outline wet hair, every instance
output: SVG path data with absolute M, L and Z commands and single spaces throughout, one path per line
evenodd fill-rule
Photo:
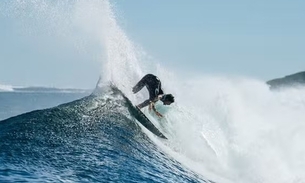
M 174 96 L 171 94 L 165 94 L 164 96 L 163 94 L 162 101 L 168 101 L 172 103 L 174 102 Z

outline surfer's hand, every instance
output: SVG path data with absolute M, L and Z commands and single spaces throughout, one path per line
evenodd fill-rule
M 156 111 L 156 115 L 159 117 L 163 117 L 163 115 Z

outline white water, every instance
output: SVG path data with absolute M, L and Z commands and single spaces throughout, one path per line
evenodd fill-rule
M 279 92 L 271 92 L 264 82 L 246 78 L 231 78 L 211 76 L 201 76 L 197 78 L 177 78 L 174 73 L 170 73 L 166 68 L 159 66 L 154 72 L 160 77 L 166 90 L 174 94 L 177 102 L 166 115 L 166 125 L 170 142 L 169 146 L 173 149 L 170 153 L 179 159 L 188 167 L 212 180 L 239 182 L 305 182 L 305 145 L 302 141 L 305 137 L 305 118 L 304 114 L 305 108 L 305 89 L 292 89 Z M 121 29 L 115 23 L 115 18 L 111 12 L 110 20 L 113 24 L 111 38 L 117 38 L 107 40 L 108 48 L 108 71 L 112 69 L 111 79 L 118 84 L 130 86 L 137 81 L 132 77 L 134 73 L 141 73 L 139 60 L 132 44 Z
M 305 109 L 305 89 L 291 89 L 278 92 L 271 92 L 263 82 L 249 79 L 214 77 L 206 77 L 196 80 L 192 80 L 175 88 L 177 98 L 181 99 L 175 108 L 167 115 L 167 119 L 174 130 L 173 139 L 173 146 L 180 147 L 180 152 L 189 158 L 190 160 L 202 165 L 195 168 L 197 172 L 201 172 L 204 175 L 206 171 L 215 175 L 220 177 L 237 182 L 304 182 L 305 158 L 305 145 L 302 141 L 305 137 L 304 113 Z M 200 133 L 205 133 L 205 140 L 203 137 Z
M 156 63 L 148 63 L 142 52 L 130 41 L 125 33 L 118 25 L 110 3 L 106 0 L 78 0 L 67 10 L 57 3 L 53 4 L 47 1 L 28 0 L 30 1 L 19 1 L 34 7 L 36 12 L 38 8 L 42 12 L 51 13 L 54 21 L 51 27 L 67 27 L 58 32 L 72 28 L 82 31 L 84 35 L 89 35 L 99 41 L 103 48 L 101 52 L 102 78 L 104 82 L 111 81 L 117 85 L 135 102 L 141 101 L 147 94 L 144 90 L 140 94 L 132 95 L 130 89 L 148 70 L 159 76 L 166 92 L 174 93 L 176 103 L 168 108 L 165 116 L 166 120 L 161 125 L 169 138 L 168 142 L 161 142 L 153 137 L 151 138 L 165 151 L 184 165 L 207 178 L 219 182 L 228 182 L 255 183 L 259 182 L 274 183 L 292 183 L 305 182 L 305 144 L 303 140 L 305 136 L 305 118 L 304 114 L 305 104 L 304 88 L 284 90 L 277 92 L 271 92 L 264 82 L 242 77 L 208 76 L 203 75 L 196 78 L 178 78 L 179 73 L 175 73 Z M 63 4 L 68 4 L 68 1 L 62 1 Z M 146 68 L 154 65 L 153 69 Z
M 10 85 L 4 85 L 0 84 L 0 91 L 14 91 L 13 87 Z

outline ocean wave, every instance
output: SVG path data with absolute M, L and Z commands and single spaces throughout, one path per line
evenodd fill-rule
M 3 91 L 7 92 L 8 91 L 14 91 L 13 86 L 9 85 L 4 85 L 0 84 L 0 92 Z
M 28 182 L 38 181 L 46 182 L 44 181 L 103 182 L 120 181 L 131 182 L 205 182 L 195 174 L 184 168 L 177 162 L 162 152 L 148 137 L 141 129 L 129 113 L 124 99 L 120 94 L 108 88 L 99 92 L 75 101 L 52 108 L 43 110 L 38 110 L 16 116 L 0 122 L 0 163 L 0 180 L 9 180 L 13 182 L 22 180 Z

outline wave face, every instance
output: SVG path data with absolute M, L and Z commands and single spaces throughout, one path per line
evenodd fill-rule
M 204 182 L 199 177 L 190 171 L 182 167 L 180 163 L 169 157 L 160 150 L 142 131 L 136 123 L 130 116 L 123 97 L 114 92 L 109 88 L 105 88 L 99 92 L 99 96 L 91 95 L 82 99 L 56 107 L 44 110 L 39 110 L 23 114 L 0 122 L 0 147 L 1 151 L 0 162 L 0 180 L 6 182 L 15 182 L 19 181 L 32 182 Z

